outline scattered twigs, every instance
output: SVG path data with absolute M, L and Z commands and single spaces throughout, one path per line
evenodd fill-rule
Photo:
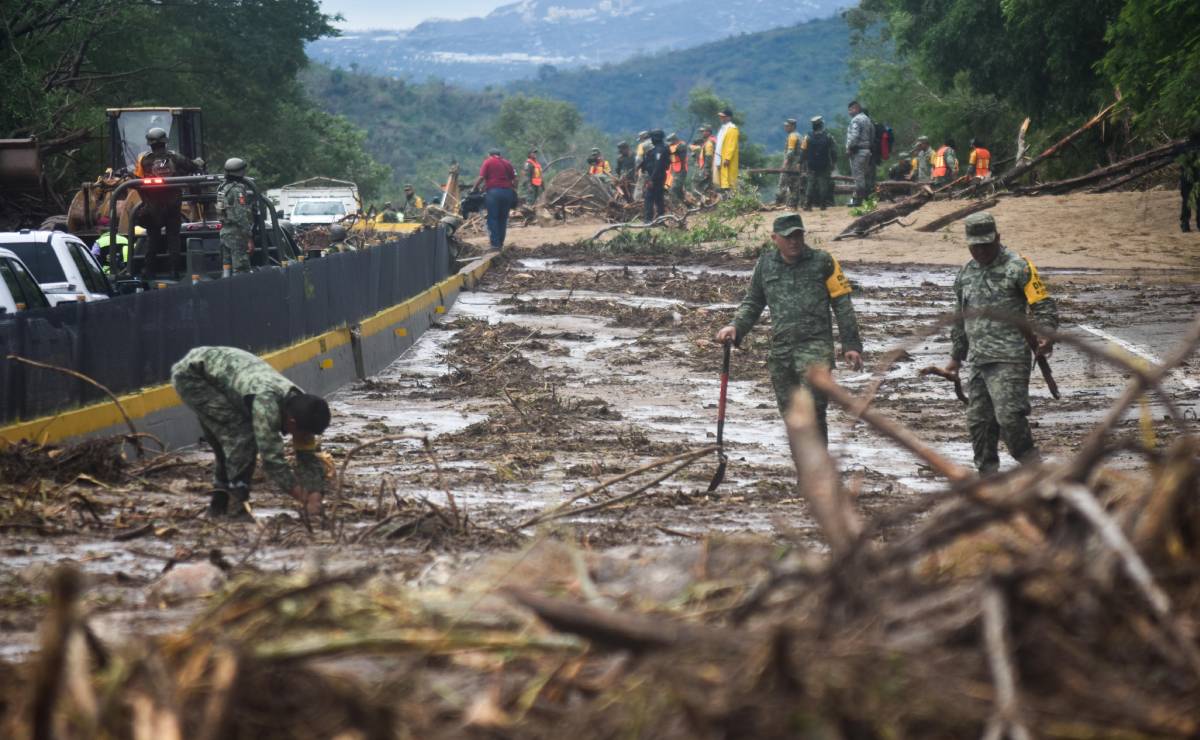
M 828 369 L 815 366 L 808 371 L 808 377 L 814 388 L 828 395 L 830 399 L 845 409 L 852 415 L 867 423 L 878 432 L 890 438 L 926 463 L 938 473 L 952 482 L 962 482 L 972 477 L 973 473 L 953 463 L 931 448 L 907 428 L 867 407 L 868 401 L 856 398 L 834 381 Z
M 453 387 L 460 387 L 468 383 L 477 378 L 482 377 L 499 367 L 505 362 L 523 346 L 538 334 L 539 330 L 535 329 L 522 339 L 516 343 L 503 355 L 500 358 L 478 372 L 473 374 L 469 377 L 456 383 Z
M 552 509 L 539 513 L 514 526 L 513 529 L 520 530 L 547 521 L 608 507 L 632 498 L 669 477 L 701 457 L 717 450 L 717 446 L 713 445 L 693 451 L 653 461 L 628 472 L 612 477 L 556 506 Z M 593 496 L 603 490 L 617 483 L 637 475 L 673 463 L 681 463 L 664 474 L 657 477 L 649 483 L 630 493 L 591 505 L 577 508 L 571 508 L 572 504 L 584 498 Z
M 406 440 L 415 440 L 425 442 L 428 438 L 424 435 L 406 434 L 387 436 L 361 443 L 348 451 L 338 471 L 333 498 L 335 509 L 341 505 L 344 478 L 346 470 L 354 456 L 366 449 L 383 444 Z
M 610 231 L 622 229 L 643 229 L 652 228 L 665 225 L 670 222 L 681 224 L 685 222 L 687 216 L 681 217 L 675 214 L 664 214 L 647 223 L 631 222 L 612 224 L 606 226 L 600 229 L 591 236 L 587 241 L 594 241 L 602 235 Z
M 130 435 L 129 439 L 133 443 L 139 458 L 145 455 L 141 440 L 141 436 L 118 398 L 110 389 L 86 375 L 77 371 L 51 364 L 28 359 L 14 354 L 8 354 L 6 359 L 30 366 L 62 373 L 87 383 L 105 393 L 114 404 L 118 410 L 129 429 Z
M 979 211 L 986 210 L 995 207 L 999 201 L 995 197 L 987 200 L 976 202 L 958 209 L 916 228 L 916 231 L 928 233 L 937 231 L 948 225 Z

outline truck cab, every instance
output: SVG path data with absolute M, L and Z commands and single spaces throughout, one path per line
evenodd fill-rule
M 105 300 L 113 294 L 112 287 L 89 248 L 79 238 L 61 231 L 37 231 L 27 229 L 16 232 L 0 233 L 0 247 L 14 253 L 32 275 L 51 305 L 67 302 Z
M 8 313 L 12 314 L 22 311 L 49 307 L 50 303 L 32 275 L 21 260 L 12 250 L 0 248 L 0 314 Z

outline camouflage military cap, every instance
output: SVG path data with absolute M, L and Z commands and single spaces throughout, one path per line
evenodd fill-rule
M 787 118 L 784 123 L 785 125 L 796 126 L 797 122 L 798 121 L 794 118 Z
M 668 141 L 677 141 L 680 139 L 679 138 L 676 132 L 673 132 L 665 138 Z
M 823 123 L 823 116 L 818 115 L 810 118 L 810 123 L 814 125 Z
M 797 213 L 789 213 L 776 218 L 773 223 L 773 233 L 783 236 L 789 236 L 797 232 L 802 233 L 806 231 L 801 215 Z
M 916 143 L 929 143 L 929 139 L 928 136 L 922 135 L 917 137 L 916 141 L 918 142 Z
M 700 131 L 706 131 L 711 132 L 713 127 L 709 124 L 705 123 L 706 124 L 702 124 L 699 128 Z
M 617 147 L 618 149 L 629 148 L 629 143 L 625 141 L 620 141 L 622 142 L 618 142 Z
M 968 216 L 965 220 L 965 230 L 968 244 L 973 245 L 989 244 L 995 241 L 996 235 L 996 225 L 994 217 L 988 212 L 980 212 Z
M 645 139 L 650 137 L 650 131 L 644 130 L 638 133 L 638 139 Z

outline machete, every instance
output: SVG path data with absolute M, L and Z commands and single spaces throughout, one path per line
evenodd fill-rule
M 953 382 L 956 396 L 964 405 L 968 403 L 968 399 L 963 390 L 961 379 L 958 373 L 953 373 L 936 366 L 928 366 L 919 371 L 919 376 L 926 376 L 933 375 Z

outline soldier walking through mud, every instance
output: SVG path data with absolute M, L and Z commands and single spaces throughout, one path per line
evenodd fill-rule
M 244 160 L 231 157 L 224 165 L 226 179 L 217 190 L 216 210 L 218 218 L 221 222 L 220 238 L 223 270 L 223 277 L 229 277 L 233 273 L 251 272 L 251 255 L 253 251 L 253 227 L 254 223 L 251 192 L 244 178 L 247 166 Z
M 834 341 L 831 314 L 836 318 L 844 359 L 855 371 L 862 368 L 862 344 L 851 298 L 852 289 L 835 258 L 826 251 L 808 246 L 805 241 L 805 227 L 800 214 L 791 213 L 775 218 L 771 236 L 776 248 L 764 250 L 757 262 L 749 288 L 731 324 L 717 331 L 716 342 L 739 345 L 758 320 L 766 307 L 770 309 L 772 333 L 768 366 L 780 414 L 785 414 L 796 387 L 808 387 L 806 372 L 812 366 L 834 367 Z M 815 405 L 818 425 L 823 437 L 828 440 L 826 416 L 827 397 L 811 389 Z
M 1054 346 L 1048 339 L 1035 339 L 1018 327 L 990 317 L 960 315 L 951 332 L 951 359 L 944 370 L 956 378 L 964 361 L 969 362 L 967 419 L 976 467 L 982 476 L 993 473 L 999 469 L 998 443 L 1003 438 L 1010 454 L 1021 463 L 1036 461 L 1039 456 L 1029 427 L 1029 379 L 1032 367 L 1031 343 L 1039 356 L 1048 357 Z M 965 221 L 966 238 L 972 258 L 962 269 L 954 282 L 955 310 L 959 313 L 988 310 L 1029 320 L 1052 331 L 1059 327 L 1057 305 L 1042 282 L 1033 263 L 1003 246 L 993 215 L 985 212 L 971 215 Z
M 171 368 L 171 381 L 178 395 L 197 416 L 204 436 L 215 454 L 213 488 L 208 509 L 209 517 L 251 518 L 248 504 L 256 457 L 260 456 L 268 479 L 295 499 L 309 516 L 319 515 L 326 471 L 317 440 L 330 423 L 330 408 L 323 398 L 305 392 L 257 356 L 235 347 L 195 347 Z M 289 465 L 284 454 L 283 435 L 291 435 L 296 455 L 296 470 Z
M 178 259 L 180 251 L 182 192 L 179 188 L 146 186 L 139 189 L 142 205 L 138 222 L 147 229 L 143 261 L 140 268 L 135 265 L 130 272 L 137 278 L 143 271 L 149 276 L 154 277 L 156 256 L 164 250 L 168 253 L 169 270 L 173 278 L 178 278 Z M 151 149 L 139 155 L 133 175 L 138 178 L 164 178 L 198 173 L 204 165 L 202 160 L 191 160 L 167 147 L 168 137 L 166 130 L 157 127 L 147 130 L 146 140 Z

